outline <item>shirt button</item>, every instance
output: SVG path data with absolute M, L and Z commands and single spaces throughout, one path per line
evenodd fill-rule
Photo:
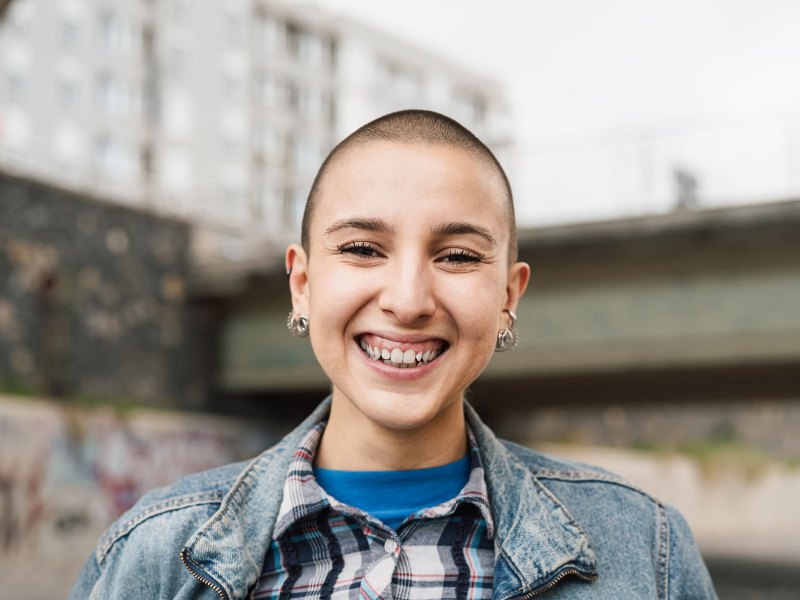
M 384 544 L 384 550 L 388 553 L 390 554 L 394 553 L 397 547 L 397 543 L 393 540 L 391 539 L 387 539 Z

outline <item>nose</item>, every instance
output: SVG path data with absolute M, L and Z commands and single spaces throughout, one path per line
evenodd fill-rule
M 391 313 L 400 324 L 411 325 L 432 315 L 436 308 L 433 286 L 432 273 L 428 270 L 425 258 L 407 257 L 396 257 L 382 275 L 384 279 L 381 285 L 381 291 L 378 301 L 379 307 L 385 312 Z

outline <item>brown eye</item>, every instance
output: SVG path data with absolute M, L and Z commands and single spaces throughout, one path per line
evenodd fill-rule
M 350 243 L 344 244 L 338 247 L 338 251 L 342 254 L 349 254 L 361 258 L 376 258 L 382 256 L 373 245 L 365 242 L 352 242 Z
M 477 254 L 461 249 L 451 249 L 440 260 L 443 262 L 454 264 L 461 264 L 474 263 L 482 261 L 483 257 Z

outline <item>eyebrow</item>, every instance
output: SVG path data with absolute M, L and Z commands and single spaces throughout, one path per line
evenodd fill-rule
M 497 247 L 497 241 L 486 228 L 468 223 L 464 222 L 451 222 L 438 225 L 432 228 L 433 235 L 457 235 L 470 234 L 477 235 L 483 238 L 493 246 Z
M 370 218 L 351 218 L 337 220 L 325 230 L 326 235 L 345 229 L 355 229 L 380 233 L 393 233 L 395 229 L 382 219 Z M 497 247 L 497 241 L 486 228 L 464 222 L 449 222 L 434 226 L 431 230 L 432 234 L 439 236 L 456 235 L 479 235 L 493 246 Z
M 337 220 L 325 230 L 325 234 L 330 234 L 340 230 L 350 228 L 381 233 L 391 233 L 395 230 L 387 222 L 381 219 L 367 218 L 352 218 Z

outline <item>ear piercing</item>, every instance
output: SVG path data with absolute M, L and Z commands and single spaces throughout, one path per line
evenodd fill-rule
M 502 329 L 498 332 L 494 350 L 497 352 L 502 352 L 513 349 L 517 346 L 518 340 L 518 333 L 515 326 L 517 318 L 514 312 L 508 309 L 502 311 L 508 313 L 510 321 L 509 327 Z
M 498 332 L 494 350 L 497 352 L 502 352 L 514 349 L 518 342 L 518 333 L 516 327 L 517 318 L 514 312 L 508 309 L 502 311 L 508 313 L 510 321 L 509 327 L 502 329 Z M 309 320 L 307 316 L 291 311 L 287 318 L 286 325 L 291 334 L 297 337 L 307 337 L 309 334 Z
M 307 337 L 309 334 L 309 318 L 305 315 L 301 315 L 292 310 L 287 317 L 286 325 L 291 334 L 297 337 Z

